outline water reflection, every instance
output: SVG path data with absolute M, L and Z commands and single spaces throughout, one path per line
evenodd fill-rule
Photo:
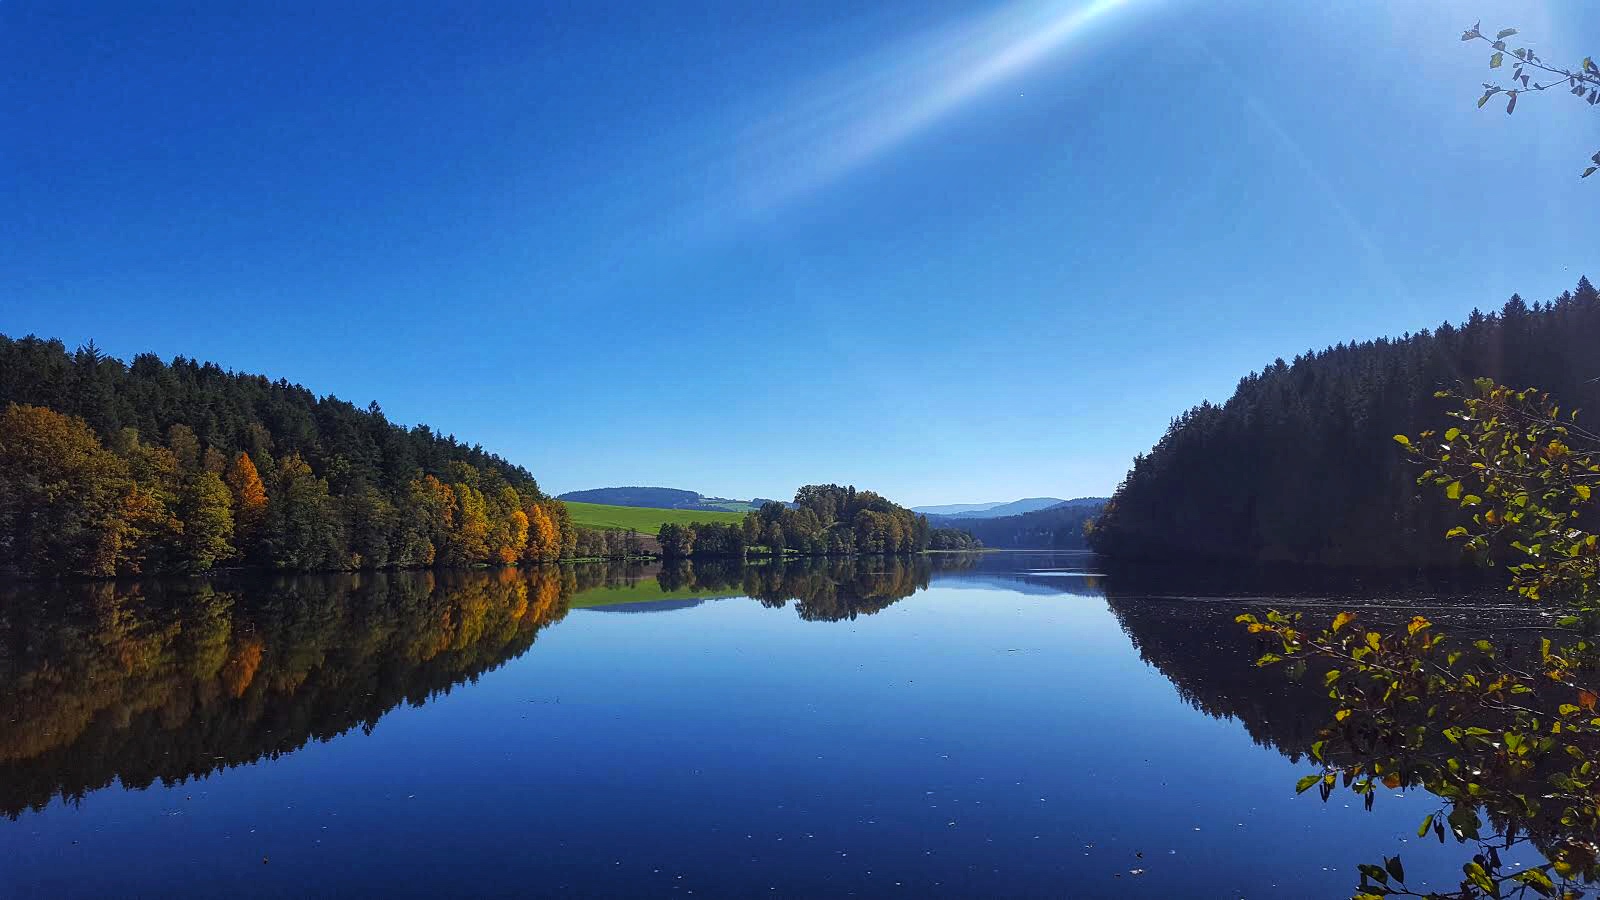
M 402 704 L 420 705 L 527 652 L 541 630 L 561 620 L 573 606 L 635 611 L 665 611 L 711 597 L 748 596 L 773 609 L 790 605 L 807 621 L 839 621 L 872 614 L 928 586 L 934 571 L 958 571 L 976 564 L 973 557 L 813 560 L 745 566 L 712 562 L 666 567 L 612 562 L 528 570 L 417 572 L 80 584 L 59 586 L 11 585 L 0 596 L 0 813 L 12 818 L 61 798 L 74 801 L 117 780 L 129 787 L 179 783 L 220 769 L 285 754 L 358 728 L 370 731 L 384 714 Z
M 194 581 L 57 586 L 44 593 L 13 587 L 0 600 L 0 719 L 0 811 L 13 818 L 28 808 L 41 809 L 57 796 L 73 799 L 118 780 L 131 787 L 174 782 L 295 750 L 312 740 L 327 740 L 359 726 L 368 730 L 399 703 L 419 704 L 526 651 L 540 630 L 564 616 L 573 574 L 552 568 L 525 573 L 379 573 L 332 577 L 305 576 L 233 583 Z
M 674 565 L 600 564 L 534 570 L 143 582 L 0 590 L 0 809 L 20 823 L 0 822 L 0 894 L 291 894 L 314 882 L 334 893 L 421 893 L 449 883 L 457 892 L 616 895 L 718 894 L 881 895 L 896 881 L 910 894 L 1059 896 L 1190 896 L 1197 861 L 1220 872 L 1216 894 L 1336 896 L 1351 880 L 1328 863 L 1392 852 L 1394 833 L 1412 833 L 1430 798 L 1382 799 L 1372 814 L 1292 795 L 1301 757 L 1328 716 L 1318 677 L 1295 683 L 1253 665 L 1258 652 L 1232 619 L 1245 606 L 1409 608 L 1456 603 L 1370 584 L 1301 589 L 1101 575 L 1089 557 L 1068 553 Z M 1527 613 L 1495 600 L 1455 613 L 1481 631 Z M 1452 846 L 1406 866 L 1459 873 Z M 175 791 L 102 791 L 200 780 Z

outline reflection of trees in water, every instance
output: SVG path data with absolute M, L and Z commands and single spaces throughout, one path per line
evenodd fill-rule
M 1136 572 L 1118 572 L 1103 581 L 1107 605 L 1143 659 L 1169 680 L 1188 704 L 1212 717 L 1237 719 L 1255 741 L 1299 762 L 1333 713 L 1322 678 L 1326 668 L 1289 680 L 1281 668 L 1259 668 L 1255 661 L 1272 647 L 1234 621 L 1240 613 L 1304 609 L 1332 618 L 1334 609 L 1363 609 L 1376 624 L 1389 618 L 1405 621 L 1424 604 L 1445 623 L 1459 620 L 1453 631 L 1505 645 L 1526 644 L 1525 613 L 1504 608 L 1504 592 L 1475 573 L 1444 573 L 1430 577 L 1403 573 L 1309 572 L 1303 570 L 1182 567 L 1144 567 Z
M 1297 761 L 1316 738 L 1316 732 L 1332 714 L 1319 678 L 1308 676 L 1297 681 L 1286 679 L 1282 671 L 1258 668 L 1256 662 L 1263 650 L 1234 620 L 1244 607 L 1241 601 L 1158 598 L 1118 593 L 1113 578 L 1107 590 L 1107 604 L 1143 660 L 1171 682 L 1183 700 L 1196 709 L 1215 718 L 1237 719 L 1256 743 L 1276 750 Z
M 311 740 L 328 740 L 358 726 L 370 731 L 382 716 L 402 703 L 419 705 L 526 652 L 540 629 L 563 618 L 574 595 L 593 589 L 627 587 L 653 575 L 668 590 L 692 588 L 747 594 L 772 607 L 794 600 L 802 619 L 834 621 L 874 613 L 928 585 L 930 571 L 964 565 L 958 558 L 860 558 L 742 565 L 735 561 L 709 560 L 661 569 L 621 561 L 500 571 L 437 571 L 15 586 L 0 590 L 0 776 L 0 812 L 12 817 L 61 797 L 75 799 L 118 780 L 131 787 L 170 784 L 299 749 Z
M 417 705 L 526 651 L 541 628 L 563 617 L 573 584 L 572 570 L 544 567 L 525 571 L 385 573 L 206 582 L 190 581 L 15 588 L 0 597 L 0 723 L 0 811 L 14 817 L 59 795 L 74 800 L 117 779 L 132 787 L 167 784 L 297 749 L 312 739 L 327 740 L 357 726 L 370 730 L 385 713 L 402 703 Z
M 932 558 L 925 556 L 841 557 L 815 557 L 750 564 L 714 559 L 679 561 L 662 569 L 657 576 L 663 591 L 702 590 L 707 592 L 736 591 L 753 598 L 770 608 L 782 608 L 792 600 L 801 618 L 810 621 L 839 621 L 872 614 L 927 587 L 933 571 L 970 565 L 972 561 L 955 556 Z
M 1230 589 L 1217 579 L 1196 578 L 1183 584 L 1212 596 L 1176 595 L 1175 582 L 1163 577 L 1145 581 L 1116 576 L 1106 580 L 1107 605 L 1144 660 L 1169 680 L 1188 704 L 1212 717 L 1237 719 L 1255 742 L 1299 761 L 1332 718 L 1333 708 L 1322 679 L 1327 667 L 1309 671 L 1297 679 L 1286 678 L 1283 668 L 1256 666 L 1261 653 L 1280 648 L 1279 641 L 1250 635 L 1234 619 L 1243 612 L 1307 610 L 1309 618 L 1331 618 L 1333 609 L 1361 609 L 1368 624 L 1399 623 L 1421 610 L 1457 641 L 1488 640 L 1513 660 L 1535 650 L 1538 632 L 1530 628 L 1527 609 L 1494 601 L 1481 592 L 1481 583 L 1470 579 L 1438 583 L 1395 581 L 1364 583 L 1325 574 L 1313 583 L 1301 580 L 1297 586 L 1278 579 L 1234 578 Z M 1407 597 L 1404 603 L 1373 599 Z

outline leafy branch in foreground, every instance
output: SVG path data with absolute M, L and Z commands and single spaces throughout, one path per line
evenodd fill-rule
M 1507 97 L 1506 114 L 1514 113 L 1520 95 L 1529 92 L 1540 92 L 1559 87 L 1567 91 L 1592 107 L 1600 103 L 1600 68 L 1588 56 L 1575 68 L 1552 65 L 1537 56 L 1530 47 L 1517 47 L 1509 51 L 1513 59 L 1510 86 L 1494 83 L 1484 83 L 1484 92 L 1477 104 L 1480 109 L 1493 97 L 1504 93 Z M 1507 46 L 1506 39 L 1518 33 L 1516 28 L 1500 29 L 1492 39 L 1481 32 L 1481 23 L 1475 23 L 1472 28 L 1463 32 L 1461 41 L 1482 41 L 1491 45 L 1492 51 L 1489 60 L 1489 69 L 1502 69 L 1506 61 Z M 1600 169 L 1600 151 L 1591 156 L 1591 164 L 1580 174 L 1586 178 Z
M 1309 751 L 1321 768 L 1299 780 L 1299 792 L 1317 787 L 1325 801 L 1339 786 L 1357 793 L 1370 809 L 1378 788 L 1422 787 L 1444 802 L 1420 823 L 1418 836 L 1450 837 L 1473 850 L 1456 891 L 1426 891 L 1409 886 L 1400 857 L 1361 866 L 1357 897 L 1581 897 L 1600 877 L 1600 659 L 1595 643 L 1598 540 L 1579 523 L 1593 508 L 1593 488 L 1600 483 L 1600 437 L 1581 428 L 1546 395 L 1534 390 L 1511 390 L 1482 378 L 1467 389 L 1439 394 L 1456 402 L 1456 426 L 1395 439 L 1425 468 L 1418 483 L 1436 486 L 1471 519 L 1448 533 L 1482 558 L 1511 553 L 1511 589 L 1526 600 L 1554 605 L 1563 613 L 1539 640 L 1537 651 L 1519 655 L 1517 645 L 1448 637 L 1421 615 L 1388 632 L 1364 625 L 1354 612 L 1340 612 L 1325 629 L 1309 630 L 1299 614 L 1239 615 L 1250 633 L 1277 639 L 1257 664 L 1317 665 L 1334 706 L 1333 718 Z M 1545 861 L 1519 872 L 1502 863 L 1502 853 L 1519 846 L 1532 847 Z

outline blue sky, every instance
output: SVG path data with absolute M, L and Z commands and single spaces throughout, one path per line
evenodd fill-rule
M 1586 270 L 1599 186 L 1575 175 L 1600 142 L 1597 114 L 1564 94 L 1527 98 L 1514 116 L 1474 107 L 1486 54 L 1457 41 L 1463 27 L 1515 25 L 1545 58 L 1575 61 L 1598 50 L 1600 16 L 1580 2 L 1385 2 L 1322 4 L 1171 0 L 883 4 L 808 0 L 794 3 L 197 4 L 3 4 L 0 23 L 0 332 L 96 341 L 114 355 L 181 354 L 293 381 L 479 442 L 530 468 L 549 491 L 627 484 L 661 484 L 728 496 L 786 496 L 803 482 L 848 481 L 914 504 L 1107 493 L 1184 407 L 1226 398 L 1244 373 L 1313 347 L 1433 326 L 1520 293 L 1531 301 L 1556 296 Z

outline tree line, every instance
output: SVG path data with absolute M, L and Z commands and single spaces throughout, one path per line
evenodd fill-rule
M 91 343 L 70 354 L 60 341 L 0 336 L 0 571 L 30 577 L 196 573 L 229 563 L 301 571 L 532 563 L 576 557 L 616 557 L 644 552 L 639 536 L 582 529 L 571 522 L 564 504 L 544 494 L 531 474 L 495 455 L 419 426 L 408 428 L 389 422 L 376 403 L 362 409 L 331 396 L 319 398 L 304 387 L 178 357 L 168 364 L 148 353 L 127 364 L 104 355 Z
M 1231 561 L 1361 567 L 1457 566 L 1463 562 L 1461 550 L 1442 536 L 1462 521 L 1462 512 L 1424 497 L 1413 467 L 1395 447 L 1392 435 L 1417 433 L 1440 419 L 1449 407 L 1435 392 L 1481 377 L 1548 390 L 1570 408 L 1600 409 L 1600 295 L 1586 278 L 1551 302 L 1529 304 L 1515 294 L 1497 313 L 1473 312 L 1462 325 L 1443 324 L 1434 330 L 1333 347 L 1275 363 L 1242 379 L 1232 397 L 1220 405 L 1205 402 L 1176 418 L 1150 453 L 1141 454 L 1090 532 L 1091 546 L 1112 560 Z
M 658 533 L 662 556 L 671 559 L 690 557 L 743 557 L 747 554 L 817 556 L 848 556 L 858 554 L 896 554 L 919 553 L 929 550 L 934 536 L 926 518 L 873 492 L 834 484 L 801 486 L 792 505 L 770 500 L 746 515 L 740 524 L 698 523 L 691 525 L 664 524 Z M 962 539 L 945 533 L 940 540 L 947 544 L 958 544 Z

